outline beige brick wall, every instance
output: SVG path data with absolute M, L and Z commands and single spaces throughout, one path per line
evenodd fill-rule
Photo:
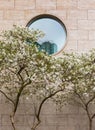
M 43 0 L 0 0 L 0 30 L 3 30 L 12 28 L 13 23 L 14 24 L 26 26 L 27 23 L 34 17 L 40 14 L 51 14 L 56 16 L 61 19 L 66 26 L 67 30 L 67 38 L 66 45 L 64 50 L 67 51 L 84 52 L 95 47 L 94 43 L 95 41 L 95 18 L 95 0 L 45 0 L 47 1 Z M 82 46 L 83 45 L 81 48 L 80 45 Z M 83 44 L 88 44 L 86 45 Z
M 40 14 L 51 14 L 56 16 L 63 21 L 67 29 L 67 38 L 66 45 L 64 49 L 66 51 L 71 52 L 69 51 L 80 52 L 86 52 L 93 48 L 95 48 L 95 0 L 0 0 L 0 31 L 12 28 L 13 24 L 21 25 L 26 26 L 27 23 L 34 17 Z M 85 114 L 80 108 L 76 107 L 69 106 L 65 108 L 64 106 L 63 111 L 61 113 L 55 110 L 56 107 L 51 107 L 51 104 L 48 104 L 48 110 L 46 106 L 44 106 L 42 113 L 42 117 L 43 121 L 41 125 L 38 129 L 39 130 L 88 130 L 87 126 L 88 122 Z M 10 105 L 6 105 L 6 104 L 3 99 L 1 100 L 0 98 L 0 130 L 12 130 L 9 119 L 9 114 L 11 110 Z M 18 130 L 30 130 L 27 123 L 26 116 L 25 116 L 23 108 L 24 104 L 22 104 L 17 114 L 17 124 Z M 31 117 L 32 116 L 28 115 L 27 116 L 27 117 L 30 121 Z M 30 104 L 26 105 L 30 107 Z

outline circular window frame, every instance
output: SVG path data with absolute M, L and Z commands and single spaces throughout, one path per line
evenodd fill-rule
M 67 37 L 67 30 L 65 24 L 57 17 L 53 15 L 49 14 L 42 14 L 38 15 L 34 17 L 27 23 L 26 27 L 28 27 L 34 22 L 40 19 L 47 18 L 49 18 L 54 20 L 58 22 L 62 27 L 65 31 L 66 35 L 66 39 L 64 45 L 61 50 L 53 54 L 50 55 L 54 56 L 60 54 L 64 49 L 66 45 Z

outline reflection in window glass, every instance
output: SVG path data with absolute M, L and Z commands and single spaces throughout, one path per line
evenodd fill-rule
M 56 20 L 50 17 L 51 18 L 47 17 L 48 18 L 44 17 L 46 18 L 40 18 L 35 20 L 29 24 L 29 28 L 32 29 L 32 28 L 41 30 L 42 31 L 45 33 L 45 36 L 41 39 L 38 41 L 37 41 L 36 45 L 38 46 L 39 50 L 44 50 L 49 54 L 53 54 L 58 52 L 64 47 L 66 40 L 66 30 L 63 24 Z

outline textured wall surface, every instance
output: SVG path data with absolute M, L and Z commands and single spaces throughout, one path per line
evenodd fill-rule
M 51 14 L 56 16 L 63 21 L 67 29 L 67 38 L 66 45 L 64 49 L 66 51 L 71 52 L 69 51 L 81 52 L 85 52 L 95 47 L 95 0 L 0 0 L 0 30 L 11 29 L 13 24 L 26 26 L 27 23 L 34 17 L 40 14 Z M 56 107 L 49 103 L 48 106 L 44 106 L 42 113 L 42 123 L 38 129 L 39 130 L 88 130 L 87 126 L 88 123 L 86 115 L 82 109 L 78 107 L 74 106 L 70 106 L 64 107 L 62 112 L 60 112 L 56 111 Z M 12 130 L 11 128 L 9 116 L 11 111 L 11 106 L 6 104 L 3 98 L 0 98 L 0 130 Z M 31 121 L 30 120 L 32 114 L 26 115 L 24 111 L 24 106 L 23 101 L 21 105 L 19 108 L 16 119 L 19 130 L 30 130 L 28 126 L 27 120 Z M 30 107 L 32 105 L 30 104 L 26 104 L 26 107 Z M 95 128 L 92 129 L 95 130 Z

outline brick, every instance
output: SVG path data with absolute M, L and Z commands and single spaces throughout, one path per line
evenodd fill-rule
M 43 0 L 36 0 L 36 9 L 46 9 L 44 10 L 51 9 L 56 9 L 56 0 L 45 0 L 47 1 Z
M 0 11 L 0 20 L 3 20 L 3 17 L 4 13 L 3 12 L 5 11 L 1 10 Z
M 10 21 L 6 20 L 4 20 L 2 21 L 4 22 L 0 21 L 0 30 L 5 30 L 12 29 L 14 24 L 14 21 L 8 20 Z
M 67 29 L 67 31 L 71 29 L 77 29 L 78 23 L 77 25 L 77 20 L 63 20 L 65 19 L 62 20 L 65 25 Z
M 12 105 L 7 103 L 4 103 L 0 104 L 0 114 L 9 114 L 10 115 L 12 111 Z
M 88 40 L 89 38 L 88 39 L 89 35 L 89 31 L 85 30 L 81 30 L 83 29 L 79 30 L 78 29 L 78 34 L 77 39 L 80 40 Z
M 14 0 L 0 0 L 0 9 L 13 9 L 14 7 Z
M 48 104 L 44 104 L 42 108 L 42 115 L 52 114 L 51 113 L 53 114 L 51 115 L 56 114 L 56 105 L 53 103 L 46 103 Z M 47 110 L 47 108 L 48 108 L 48 109 Z
M 69 40 L 69 42 L 68 40 L 64 49 L 66 52 L 76 52 L 77 50 L 77 40 Z
M 28 126 L 16 126 L 16 130 L 30 130 L 30 127 Z
M 27 20 L 14 20 L 14 25 L 20 26 L 24 26 L 24 28 L 27 24 Z
M 74 125 L 73 126 L 80 124 L 79 123 L 79 119 L 78 121 L 76 117 L 74 113 L 74 115 L 70 115 L 69 113 L 68 118 L 68 126 Z M 77 116 L 78 116 L 78 115 L 77 114 Z
M 86 115 L 84 114 L 80 114 L 79 116 L 78 114 L 79 125 L 82 126 L 88 126 L 89 123 L 87 113 Z
M 0 130 L 12 130 L 14 129 L 10 126 L 2 126 L 1 125 Z
M 31 126 L 31 128 L 34 122 L 35 118 L 34 116 L 30 114 L 29 115 L 25 114 L 27 115 L 23 114 L 18 114 L 20 115 L 16 115 L 15 118 L 15 122 L 16 126 Z M 45 126 L 46 125 L 45 122 L 45 116 L 41 116 L 40 119 L 41 119 L 41 123 L 40 126 Z
M 95 0 L 78 0 L 78 8 L 81 9 L 95 9 Z
M 79 107 L 79 114 L 81 115 L 82 114 L 86 115 L 86 111 L 81 107 Z
M 85 130 L 89 130 L 89 126 L 87 125 L 83 125 L 85 126 L 80 125 L 79 130 L 83 130 L 81 129 Z
M 68 10 L 67 18 L 70 20 L 73 19 L 87 19 L 88 16 L 88 12 L 85 10 L 80 10 L 74 9 L 76 10 Z
M 78 29 L 89 30 L 95 30 L 95 21 L 93 20 L 78 20 Z
M 5 116 L 4 113 L 1 117 L 1 123 L 3 126 L 7 126 L 5 125 L 10 126 L 11 124 L 10 117 L 11 116 L 6 114 Z
M 31 114 L 29 115 L 34 114 L 35 111 L 33 105 L 34 104 L 26 103 L 23 103 L 19 104 L 17 111 L 17 114 L 29 114 L 27 115 Z
M 25 10 L 24 13 L 25 19 L 29 20 L 28 21 L 37 16 L 43 14 L 47 12 L 44 10 Z
M 68 33 L 68 40 L 77 40 L 78 38 L 78 31 L 76 30 L 69 30 Z
M 69 30 L 68 33 L 68 40 L 88 40 L 89 32 L 86 30 Z
M 95 40 L 95 31 L 89 31 L 89 40 Z
M 56 130 L 82 130 L 82 129 L 79 129 L 79 126 L 73 126 L 73 125 L 70 125 L 70 126 L 57 126 L 57 129 Z M 84 129 L 83 129 L 84 130 Z
M 58 116 L 51 116 L 53 115 L 49 116 L 50 115 L 46 116 L 45 122 L 46 120 L 46 125 L 47 125 L 50 126 L 48 125 L 54 126 L 58 124 L 57 117 Z
M 65 10 L 47 10 L 46 13 L 49 14 L 53 15 L 59 18 L 60 19 L 67 19 L 67 11 Z
M 85 52 L 90 50 L 95 47 L 95 41 L 90 41 L 86 40 L 88 41 L 78 41 L 78 51 L 81 52 Z
M 88 10 L 88 19 L 94 20 L 93 19 L 95 20 L 95 10 Z
M 63 109 L 60 111 L 57 110 L 57 114 L 59 115 L 64 114 L 62 115 L 66 114 L 64 115 L 69 114 L 74 114 L 72 115 L 77 114 L 78 114 L 79 110 L 78 106 L 69 105 L 65 105 L 61 108 Z
M 52 115 L 54 116 L 49 116 L 49 114 L 46 118 L 46 125 L 50 126 L 48 125 L 53 126 L 57 125 L 55 126 L 62 125 L 67 125 L 68 120 L 68 116 L 64 114 L 59 116 L 58 115 L 56 116 Z
M 38 126 L 37 130 L 56 130 L 56 126 L 39 126 L 41 127 Z
M 77 0 L 57 0 L 57 9 L 76 9 L 77 7 Z
M 16 114 L 15 119 L 14 121 L 16 126 L 28 126 L 29 122 L 27 121 L 30 121 L 32 125 L 33 123 L 33 118 L 30 114 L 29 116 L 25 115 L 17 115 Z M 1 117 L 1 124 L 4 126 L 10 126 L 11 124 L 10 117 L 11 116 L 6 114 L 5 116 L 4 113 Z
M 4 11 L 4 19 L 7 20 L 23 20 L 24 18 L 24 11 L 20 10 L 8 10 Z
M 26 9 L 35 9 L 35 0 L 15 0 L 15 9 L 25 10 Z
M 68 126 L 74 125 L 72 126 L 78 126 L 83 125 L 81 126 L 88 125 L 89 121 L 88 123 L 88 119 L 87 115 L 83 114 L 77 114 L 79 113 L 75 114 L 68 114 Z
M 26 115 L 16 115 L 15 118 L 15 122 L 16 126 L 19 125 L 23 126 L 26 125 Z

